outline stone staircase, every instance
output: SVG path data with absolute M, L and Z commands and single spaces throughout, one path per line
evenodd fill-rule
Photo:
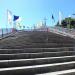
M 46 49 L 40 48 L 35 48 L 29 49 L 31 48 L 23 49 L 1 49 L 0 52 L 0 75 L 32 75 L 50 72 L 53 72 L 66 70 L 75 69 L 75 50 L 74 48 L 66 47 L 64 48 L 55 48 L 57 49 L 53 48 L 44 48 Z
M 11 48 L 9 49 L 0 49 L 0 75 L 75 75 L 75 53 L 74 40 L 69 38 L 66 38 L 70 40 L 66 40 L 65 37 L 62 36 L 62 37 L 60 35 L 60 41 L 57 37 L 59 37 L 59 35 L 57 35 L 50 33 L 56 37 L 55 39 L 52 37 L 54 36 L 52 36 L 48 35 L 48 39 L 49 38 L 47 43 L 43 43 L 42 41 L 44 40 L 40 41 L 42 42 L 41 44 L 39 40 L 41 39 L 41 38 L 37 41 L 36 41 L 37 38 L 38 40 L 39 36 L 35 38 L 35 37 L 33 38 L 35 41 L 34 40 L 31 44 L 25 45 L 19 48 L 20 47 L 16 47 L 12 49 Z M 61 39 L 61 38 L 63 37 L 63 39 Z M 51 41 L 50 39 L 51 37 Z M 54 40 L 55 40 L 54 42 L 53 40 Z M 53 42 L 52 44 L 52 40 Z

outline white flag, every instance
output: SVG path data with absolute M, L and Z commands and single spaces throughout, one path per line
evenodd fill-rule
M 59 13 L 59 25 L 61 25 L 62 17 L 60 10 Z
M 9 10 L 7 10 L 7 20 L 9 25 L 13 24 L 12 23 L 12 18 L 13 20 L 12 16 L 12 12 Z

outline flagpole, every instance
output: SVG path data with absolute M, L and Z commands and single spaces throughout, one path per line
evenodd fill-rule
M 7 21 L 6 30 L 8 35 L 8 25 L 11 25 L 12 27 L 12 12 L 11 11 L 7 9 Z
M 13 23 L 14 21 L 13 25 L 15 26 L 13 26 L 16 31 L 16 27 L 17 21 L 19 18 L 19 16 L 16 16 L 14 15 Z
M 15 29 L 14 25 L 15 27 L 15 22 L 13 22 L 13 33 Z
M 8 27 L 7 29 L 8 23 L 8 8 L 7 11 L 7 20 L 6 29 L 7 35 L 8 33 Z
M 55 19 L 52 13 L 52 25 L 54 25 L 55 21 Z
M 13 33 L 15 31 L 15 27 L 16 23 L 13 19 L 13 31 L 12 29 Z
M 62 16 L 60 10 L 59 13 L 59 25 L 61 25 Z

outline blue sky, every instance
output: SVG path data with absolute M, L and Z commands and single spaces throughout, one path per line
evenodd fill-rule
M 6 12 L 7 14 L 7 9 L 9 9 L 13 14 L 14 15 L 20 16 L 22 19 L 22 25 L 25 25 L 27 28 L 27 26 L 31 27 L 35 24 L 36 24 L 40 21 L 42 21 L 45 16 L 47 19 L 47 25 L 49 26 L 53 26 L 58 20 L 59 11 L 61 11 L 62 15 L 62 18 L 68 17 L 70 15 L 74 13 L 75 13 L 75 0 L 0 0 L 0 28 L 3 27 L 5 28 L 7 24 L 7 16 Z M 55 19 L 55 23 L 53 22 L 51 17 L 52 15 L 53 14 Z M 8 25 L 8 27 L 12 27 L 10 26 Z

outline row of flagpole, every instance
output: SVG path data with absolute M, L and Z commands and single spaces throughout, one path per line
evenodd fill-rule
M 13 29 L 16 29 L 16 23 L 19 18 L 20 20 L 20 17 L 18 16 L 13 15 L 11 11 L 9 10 L 7 10 L 7 25 L 11 25 L 12 26 L 13 24 Z M 59 25 L 61 25 L 62 15 L 60 11 L 59 12 L 59 17 L 58 22 L 59 20 Z M 55 23 L 55 18 L 53 14 L 52 15 L 52 19 Z M 46 26 L 46 21 L 47 19 L 45 17 L 44 21 L 45 19 L 45 24 Z M 9 26 L 6 26 L 6 30 L 7 28 Z M 8 30 L 7 31 L 8 33 Z
M 13 15 L 11 11 L 9 10 L 7 10 L 7 21 L 8 23 L 6 24 L 13 25 L 13 28 L 16 28 L 16 21 L 21 18 L 18 16 Z M 60 11 L 59 12 L 59 18 L 58 19 L 59 25 L 61 25 L 62 19 L 62 15 Z M 52 18 L 53 22 L 55 22 L 55 18 L 53 14 L 52 13 Z M 48 19 L 44 18 L 45 26 L 46 24 L 46 20 Z M 75 15 L 75 14 L 74 13 L 74 15 Z M 12 22 L 13 22 L 13 23 L 12 24 Z M 7 26 L 6 27 L 7 29 Z
M 13 27 L 13 29 L 16 29 L 16 23 L 19 18 L 20 20 L 20 17 L 18 16 L 13 15 L 11 11 L 9 10 L 7 10 L 7 26 L 6 24 L 7 34 L 8 32 L 8 25 L 14 26 Z M 59 25 L 61 25 L 62 15 L 60 11 L 59 12 L 59 17 L 58 22 L 59 20 Z M 55 22 L 55 18 L 53 14 L 52 13 L 52 18 L 53 22 Z M 45 24 L 46 26 L 46 21 L 47 19 L 45 17 L 44 21 L 45 19 Z

